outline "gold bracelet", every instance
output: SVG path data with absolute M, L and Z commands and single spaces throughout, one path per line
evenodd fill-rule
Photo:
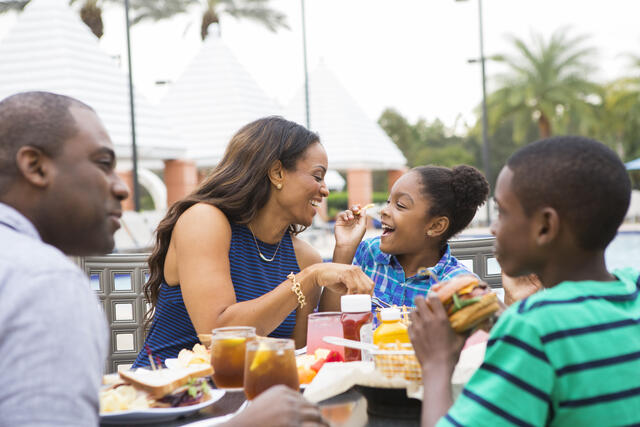
M 303 308 L 306 304 L 306 299 L 301 289 L 301 284 L 296 279 L 295 274 L 292 272 L 286 277 L 292 281 L 292 285 L 291 290 L 297 297 L 300 308 Z

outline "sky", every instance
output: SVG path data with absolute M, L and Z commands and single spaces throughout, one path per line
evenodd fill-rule
M 473 120 L 474 110 L 481 100 L 481 72 L 478 64 L 469 64 L 466 60 L 479 57 L 478 0 L 305 0 L 306 10 L 308 65 L 311 73 L 321 60 L 330 68 L 371 120 L 376 120 L 385 108 L 392 107 L 413 121 L 421 117 L 430 121 L 439 118 L 449 125 Z M 483 0 L 485 56 L 510 52 L 509 34 L 529 40 L 533 32 L 548 37 L 556 30 L 568 27 L 572 35 L 590 35 L 589 44 L 597 48 L 596 64 L 601 71 L 592 77 L 602 81 L 629 73 L 625 52 L 640 55 L 640 0 Z M 251 21 L 222 17 L 221 27 L 223 40 L 266 93 L 285 106 L 304 83 L 300 0 L 272 0 L 271 5 L 287 15 L 290 29 L 272 33 Z M 159 101 L 167 87 L 156 85 L 155 81 L 176 81 L 202 45 L 199 37 L 200 11 L 196 7 L 192 14 L 157 23 L 142 23 L 132 28 L 133 75 L 136 87 L 152 101 Z M 123 8 L 107 3 L 104 8 L 105 34 L 100 43 L 103 49 L 126 62 Z M 503 71 L 500 64 L 487 62 L 488 86 L 492 86 L 494 74 Z M 8 31 L 15 16 L 0 17 L 0 38 Z

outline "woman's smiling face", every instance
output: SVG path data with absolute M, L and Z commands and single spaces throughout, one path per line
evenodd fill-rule
M 411 171 L 399 178 L 393 186 L 386 205 L 381 211 L 382 232 L 380 249 L 387 253 L 397 255 L 418 252 L 426 246 L 426 229 L 429 223 L 428 213 L 431 206 L 423 192 L 423 184 L 419 172 Z
M 297 161 L 295 170 L 289 171 L 284 171 L 283 185 L 282 190 L 275 190 L 281 205 L 291 216 L 291 223 L 307 226 L 311 225 L 314 215 L 323 198 L 328 196 L 329 192 L 324 181 L 328 161 L 326 152 L 320 143 L 314 143 L 307 148 L 303 156 Z

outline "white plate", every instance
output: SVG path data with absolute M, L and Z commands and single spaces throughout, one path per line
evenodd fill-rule
M 188 424 L 187 424 L 182 427 L 209 427 L 218 425 L 224 422 L 228 421 L 235 416 L 240 412 L 245 409 L 245 407 L 249 405 L 249 401 L 245 401 L 234 413 L 228 414 L 223 416 L 210 418 L 198 421 Z
M 119 424 L 123 425 L 141 423 L 146 423 L 167 421 L 175 419 L 181 416 L 189 415 L 212 404 L 220 399 L 226 393 L 222 390 L 210 389 L 210 399 L 195 405 L 172 408 L 153 408 L 137 410 L 132 410 L 109 413 L 104 413 L 100 414 L 100 422 L 107 424 Z
M 177 358 L 166 358 L 164 362 L 165 366 L 169 369 L 181 368 L 184 366 L 183 365 L 179 363 Z

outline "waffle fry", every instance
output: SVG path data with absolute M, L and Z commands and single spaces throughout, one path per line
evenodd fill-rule
M 422 371 L 411 344 L 397 343 L 392 344 L 384 344 L 380 346 L 381 350 L 374 352 L 374 361 L 376 369 L 388 378 L 399 377 L 403 378 L 409 381 L 420 382 L 422 379 L 421 375 Z

